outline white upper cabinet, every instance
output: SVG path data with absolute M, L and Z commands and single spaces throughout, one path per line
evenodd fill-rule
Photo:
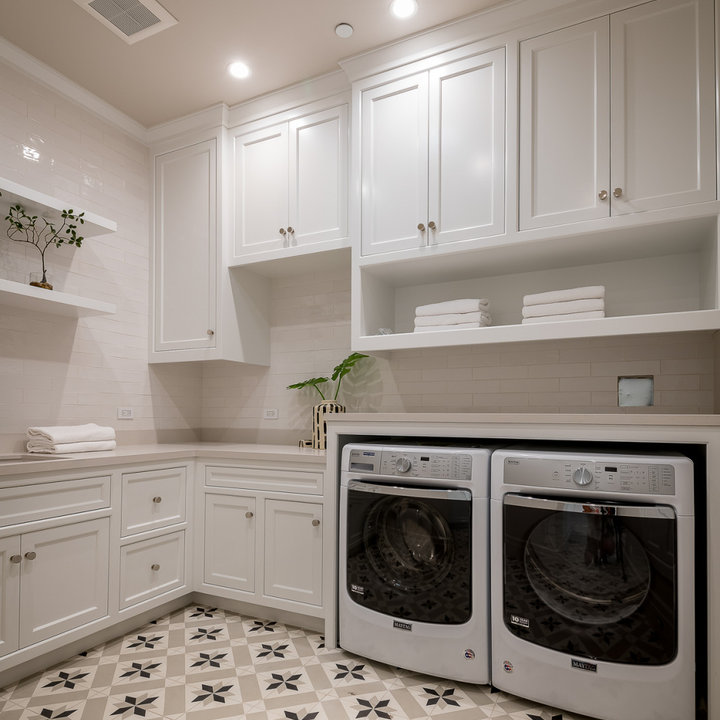
M 277 253 L 293 248 L 319 245 L 347 237 L 347 106 L 343 105 L 251 132 L 239 128 L 233 135 L 234 165 L 234 255 L 236 260 L 261 253 Z
M 215 348 L 217 314 L 216 264 L 217 232 L 217 140 L 211 139 L 156 156 L 155 165 L 155 185 L 154 325 L 153 352 Z
M 713 87 L 713 9 L 711 0 L 659 0 L 521 42 L 520 49 L 520 137 L 519 214 L 521 230 L 592 220 L 617 215 L 715 200 L 714 92 Z
M 504 49 L 484 53 L 390 82 L 362 90 L 360 95 L 361 109 L 360 169 L 361 175 L 361 252 L 365 255 L 419 248 L 500 234 L 504 229 L 505 65 Z

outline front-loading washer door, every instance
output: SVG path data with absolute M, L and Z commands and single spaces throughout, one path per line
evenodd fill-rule
M 348 487 L 347 512 L 347 563 L 346 586 L 349 597 L 359 605 L 393 617 L 427 623 L 462 624 L 469 620 L 472 610 L 471 583 L 471 537 L 472 497 L 470 491 L 415 487 L 400 487 L 352 480 Z
M 670 506 L 583 502 L 509 494 L 503 499 L 504 621 L 510 632 L 527 641 L 573 655 L 607 661 L 647 665 L 662 665 L 672 661 L 677 653 L 676 515 Z

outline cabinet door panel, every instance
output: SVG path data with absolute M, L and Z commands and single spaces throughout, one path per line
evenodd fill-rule
M 425 243 L 425 235 L 417 229 L 419 223 L 427 224 L 428 82 L 427 72 L 365 91 L 362 95 L 362 151 L 361 164 L 362 186 L 362 253 L 366 255 L 418 247 Z
M 235 206 L 235 244 L 234 251 L 236 256 L 285 248 L 288 236 L 280 233 L 280 229 L 287 230 L 288 224 L 288 125 L 284 123 L 260 131 L 236 136 L 234 140 L 235 168 L 234 202 Z
M 215 139 L 156 157 L 155 238 L 155 310 L 154 347 L 156 351 L 215 347 L 215 335 L 207 331 L 215 331 L 217 314 L 216 283 L 217 197 L 217 145 Z
M 610 201 L 598 198 L 602 189 L 609 193 L 609 111 L 608 18 L 602 18 L 524 41 L 520 46 L 520 114 L 519 223 L 521 230 L 606 217 L 610 211 Z
M 342 106 L 301 118 L 290 123 L 289 130 L 290 159 L 289 224 L 295 230 L 289 240 L 291 245 L 307 245 L 347 237 L 347 106 Z
M 19 536 L 0 539 L 0 656 L 13 652 L 19 648 L 19 616 L 20 606 L 19 601 L 21 564 L 11 561 L 11 557 L 21 557 L 20 553 L 21 549 Z
M 186 512 L 186 469 L 181 467 L 122 474 L 122 525 L 121 534 L 125 536 L 158 528 L 185 521 Z
M 505 67 L 504 49 L 465 60 L 431 71 L 429 81 L 429 201 L 428 220 L 436 223 L 437 230 L 428 232 L 429 244 L 453 242 L 502 233 L 504 226 L 504 205 Z
M 206 494 L 205 499 L 204 575 L 204 583 L 250 592 L 254 592 L 256 523 L 255 512 L 255 498 L 246 497 Z
M 108 600 L 109 520 L 105 518 L 24 534 L 21 541 L 23 557 L 21 573 L 22 605 L 20 617 L 20 642 L 23 647 L 78 627 L 107 615 Z M 35 553 L 34 559 L 27 559 L 27 553 Z
M 315 503 L 266 499 L 265 507 L 264 595 L 306 603 L 318 606 L 322 605 L 322 505 Z
M 611 15 L 612 135 L 612 188 L 622 188 L 622 195 L 612 200 L 613 215 L 711 200 L 715 199 L 714 95 L 712 69 L 713 65 L 713 3 L 706 0 L 659 0 Z

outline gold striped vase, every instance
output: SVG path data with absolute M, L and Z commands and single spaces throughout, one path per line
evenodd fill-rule
M 334 401 L 326 401 L 313 406 L 312 448 L 317 449 L 326 449 L 326 435 L 327 431 L 325 415 L 335 413 L 345 413 L 346 407 Z

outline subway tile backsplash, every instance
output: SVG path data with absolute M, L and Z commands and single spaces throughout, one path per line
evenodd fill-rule
M 114 426 L 121 437 L 149 439 L 175 431 L 185 439 L 200 431 L 202 437 L 239 436 L 290 442 L 309 436 L 310 409 L 315 399 L 308 391 L 287 391 L 286 385 L 313 375 L 329 373 L 350 351 L 350 268 L 274 279 L 272 296 L 271 366 L 266 368 L 225 363 L 147 365 L 151 220 L 151 157 L 147 147 L 83 108 L 0 61 L 0 175 L 116 221 L 118 232 L 85 240 L 80 250 L 65 246 L 48 250 L 49 274 L 56 289 L 117 304 L 117 315 L 68 320 L 0 305 L 0 450 L 18 449 L 27 425 L 97 422 Z M 412 412 L 473 412 L 710 413 L 714 411 L 716 339 L 708 332 L 399 351 L 362 362 L 344 382 L 342 399 L 351 411 Z M 38 266 L 39 255 L 5 238 L 0 232 L 0 277 L 23 283 Z M 618 408 L 616 383 L 619 375 L 654 375 L 656 405 L 645 408 Z M 116 406 L 133 407 L 135 420 L 117 421 Z M 280 409 L 278 420 L 261 420 L 264 407 Z

